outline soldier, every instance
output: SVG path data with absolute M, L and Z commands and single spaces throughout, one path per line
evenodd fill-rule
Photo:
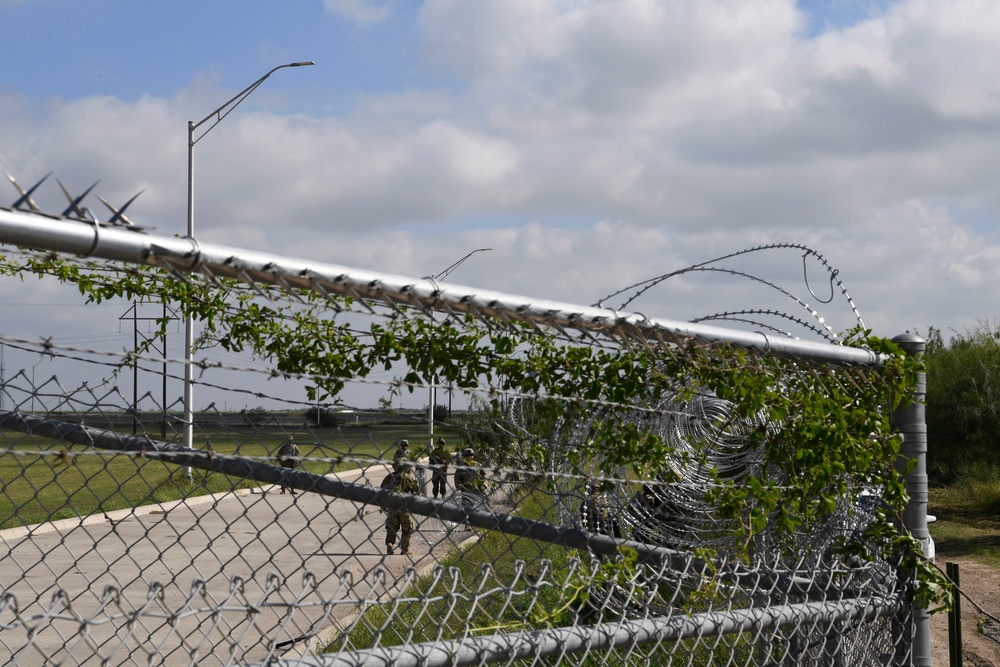
M 387 516 L 385 525 L 386 531 L 386 554 L 393 555 L 397 533 L 401 533 L 399 554 L 404 555 L 409 555 L 410 538 L 414 530 L 414 524 L 412 516 L 404 509 L 385 509 Z M 386 477 L 381 484 L 381 488 L 399 492 L 415 494 L 419 492 L 418 484 L 409 465 L 405 461 L 397 460 L 393 465 L 393 472 Z
M 409 443 L 407 439 L 401 440 L 398 448 L 394 456 L 394 463 L 404 459 L 409 461 Z
M 586 528 L 589 532 L 608 534 L 618 538 L 622 537 L 616 517 L 612 513 L 607 496 L 601 489 L 601 485 L 597 482 L 592 480 L 587 482 L 586 489 L 586 496 L 582 510 L 583 517 Z
M 439 494 L 443 498 L 446 494 L 446 487 L 447 471 L 449 459 L 449 453 L 445 445 L 445 440 L 442 438 L 438 438 L 437 445 L 429 455 L 429 461 L 432 467 L 432 492 L 434 498 L 438 498 Z
M 482 477 L 480 471 L 476 469 L 480 464 L 475 459 L 475 454 L 474 450 L 470 448 L 466 448 L 462 454 L 462 465 L 457 468 L 454 474 L 454 483 L 457 490 L 461 492 L 472 492 L 480 494 L 485 494 L 485 481 Z
M 279 449 L 277 455 L 277 461 L 283 468 L 294 469 L 299 466 L 299 450 L 293 441 L 293 437 L 289 435 Z M 287 488 L 293 496 L 297 493 L 294 488 L 288 487 L 283 483 L 279 484 L 281 489 L 280 493 L 284 494 Z

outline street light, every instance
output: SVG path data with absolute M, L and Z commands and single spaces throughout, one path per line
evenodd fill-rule
M 35 371 L 37 367 L 41 362 L 45 360 L 45 356 L 40 356 L 38 360 L 35 363 L 32 368 L 31 383 L 31 413 L 34 414 L 35 408 L 35 398 L 37 391 L 35 381 Z
M 438 274 L 430 277 L 434 280 L 441 280 L 449 275 L 474 254 L 479 252 L 492 251 L 492 248 L 482 248 L 473 250 Z
M 428 387 L 429 395 L 428 415 L 430 446 L 432 450 L 434 447 L 434 413 L 436 406 L 436 384 L 432 382 Z M 460 266 L 473 255 L 479 252 L 491 251 L 493 248 L 480 248 L 470 252 L 441 272 L 428 278 L 435 281 L 445 278 Z M 448 416 L 450 419 L 451 413 L 451 390 L 449 386 L 449 405 Z
M 272 74 L 280 69 L 315 65 L 312 61 L 285 64 L 275 67 L 224 104 L 196 123 L 192 121 L 188 121 L 188 188 L 187 211 L 187 237 L 194 240 L 194 146 L 217 125 Z M 192 314 L 187 314 L 185 318 L 185 338 L 184 349 L 186 362 L 184 372 L 184 443 L 187 448 L 193 448 L 193 390 L 194 374 L 192 361 L 193 355 L 194 324 Z M 216 120 L 196 138 L 195 131 L 211 119 Z

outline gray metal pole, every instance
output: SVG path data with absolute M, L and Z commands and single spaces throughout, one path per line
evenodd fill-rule
M 138 415 L 137 411 L 138 405 L 138 355 L 133 360 L 133 391 L 132 414 L 132 432 L 134 436 L 138 431 Z M 138 351 L 137 310 L 137 300 L 133 299 L 132 308 L 133 332 L 133 351 Z
M 926 471 L 927 435 L 924 400 L 926 395 L 926 373 L 920 372 L 912 392 L 911 401 L 892 412 L 892 423 L 903 439 L 896 469 L 904 470 L 911 460 L 915 462 L 913 469 L 906 475 L 907 491 L 910 498 L 903 515 L 904 528 L 922 543 L 925 556 L 929 550 L 930 535 L 927 520 L 928 483 Z M 930 619 L 926 609 L 913 608 L 912 613 L 912 631 L 911 664 L 915 667 L 930 667 L 932 663 L 930 647 Z M 919 357 L 924 353 L 926 341 L 914 334 L 903 334 L 892 339 L 909 355 Z
M 166 440 L 167 435 L 167 380 L 168 364 L 167 339 L 166 328 L 162 338 L 162 355 L 163 359 L 162 366 L 162 388 L 161 411 L 161 440 Z M 162 304 L 162 318 L 165 323 L 167 320 L 167 306 L 165 300 Z
M 709 343 L 722 342 L 779 356 L 870 367 L 885 363 L 881 355 L 866 349 L 739 330 L 616 311 L 607 308 L 564 303 L 397 275 L 382 273 L 207 243 L 195 243 L 190 239 L 136 232 L 116 227 L 99 227 L 83 222 L 0 208 L 0 243 L 119 261 L 193 271 L 210 271 L 215 277 L 233 277 L 245 282 L 258 281 L 294 289 L 308 289 L 328 295 L 348 295 L 355 299 L 371 299 L 382 302 L 390 295 L 393 305 L 438 308 L 446 306 L 452 314 L 474 312 L 555 327 L 601 332 L 614 332 L 618 338 L 636 332 L 646 341 L 652 337 L 662 344 L 683 344 L 693 339 Z
M 183 412 L 184 446 L 193 450 L 193 386 L 194 382 L 193 353 L 194 324 L 192 315 L 188 312 L 185 317 L 184 355 L 185 361 L 184 369 Z M 194 141 L 195 122 L 188 121 L 188 162 L 187 235 L 194 242 Z M 184 472 L 188 479 L 192 479 L 192 471 L 190 467 L 185 467 Z
M 427 414 L 428 420 L 429 446 L 429 450 L 434 448 L 434 414 L 435 392 L 435 386 L 432 382 L 428 387 L 428 410 Z

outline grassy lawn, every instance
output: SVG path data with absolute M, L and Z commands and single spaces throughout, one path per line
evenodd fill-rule
M 455 551 L 439 564 L 457 574 L 461 585 L 454 591 L 447 583 L 428 577 L 420 580 L 415 589 L 403 594 L 436 599 L 428 604 L 418 601 L 391 604 L 388 608 L 393 609 L 394 617 L 389 620 L 383 607 L 377 606 L 368 607 L 362 622 L 350 637 L 350 646 L 361 647 L 432 641 L 441 634 L 447 637 L 463 634 L 467 625 L 474 628 L 473 634 L 485 634 L 522 629 L 530 613 L 524 602 L 532 596 L 524 595 L 527 588 L 540 577 L 541 560 L 549 559 L 554 572 L 565 574 L 568 566 L 569 553 L 565 548 L 496 532 L 480 531 L 480 539 L 463 552 Z M 509 598 L 500 590 L 495 595 L 477 596 L 487 563 L 490 575 L 500 582 L 520 581 L 519 590 Z M 544 513 L 543 507 L 529 496 L 521 501 L 518 513 L 539 519 Z M 565 592 L 544 584 L 539 598 L 550 608 L 555 608 Z M 529 564 L 520 578 L 516 576 L 517 560 Z M 340 646 L 331 646 L 328 650 L 337 650 Z
M 591 556 L 559 546 L 496 532 L 480 531 L 480 539 L 462 552 L 456 551 L 439 563 L 450 574 L 440 581 L 429 575 L 417 580 L 411 589 L 384 605 L 370 605 L 350 635 L 328 644 L 326 652 L 423 642 L 561 627 L 615 621 L 614 602 L 599 613 L 588 600 L 589 586 L 596 585 L 587 574 L 574 574 L 570 559 L 581 558 L 585 571 Z M 586 667 L 614 664 L 625 667 L 664 664 L 668 653 L 684 656 L 684 663 L 693 667 L 715 664 L 748 664 L 755 647 L 755 633 L 742 633 L 709 640 L 695 639 L 633 647 L 623 653 L 598 651 L 577 663 Z M 548 494 L 528 494 L 519 499 L 515 514 L 543 521 L 552 509 Z M 564 661 L 558 655 L 538 660 L 539 664 L 560 664 Z M 658 598 L 663 605 L 670 596 L 672 585 L 663 592 L 668 598 Z M 454 586 L 451 577 L 461 583 Z
M 95 451 L 76 445 L 70 447 L 44 438 L 0 430 L 0 448 L 13 451 L 0 453 L 0 529 L 103 512 L 256 486 L 257 482 L 194 470 L 193 484 L 178 466 L 151 460 Z M 327 474 L 356 467 L 364 463 L 352 460 L 336 461 L 342 457 L 369 459 L 391 458 L 400 439 L 409 438 L 413 454 L 419 454 L 427 440 L 426 428 L 419 425 L 367 425 L 338 428 L 314 428 L 292 431 L 302 456 L 336 460 L 306 462 L 303 469 L 318 474 Z M 196 446 L 203 446 L 208 437 L 216 454 L 272 458 L 289 430 L 257 430 L 246 427 L 215 431 L 201 431 L 196 436 Z M 65 451 L 87 453 L 81 456 L 39 455 L 41 451 Z
M 593 621 L 585 613 L 577 621 L 572 617 L 579 608 L 564 591 L 552 586 L 551 582 L 566 579 L 572 553 L 563 549 L 524 538 L 484 532 L 480 541 L 463 552 L 455 552 L 440 565 L 458 570 L 463 588 L 455 590 L 428 577 L 417 581 L 404 595 L 411 600 L 369 606 L 351 634 L 328 645 L 328 651 L 432 641 L 436 639 L 517 631 L 529 628 L 556 627 Z M 937 545 L 939 564 L 948 556 L 966 556 L 1000 569 L 1000 482 L 966 480 L 953 487 L 931 489 L 930 512 L 938 517 L 930 529 Z M 713 642 L 690 640 L 643 648 L 628 657 L 611 653 L 613 664 L 660 664 L 668 653 L 687 656 L 687 665 L 746 664 L 757 646 L 754 632 L 727 636 L 712 649 Z M 473 594 L 485 568 L 495 575 L 497 582 L 511 582 L 512 593 L 507 596 L 499 585 L 496 597 L 478 597 Z M 551 569 L 537 602 L 531 607 L 519 601 L 527 590 L 538 583 L 542 559 L 549 559 Z M 543 518 L 547 510 L 528 496 L 519 504 L 517 513 L 532 518 Z M 600 651 L 581 662 L 585 665 L 611 664 Z M 518 559 L 526 564 L 522 575 L 514 576 Z
M 940 564 L 947 556 L 971 558 L 1000 570 L 1000 480 L 989 475 L 982 478 L 966 478 L 949 487 L 931 488 L 929 498 L 929 512 L 938 518 L 929 528 L 937 549 L 937 559 Z

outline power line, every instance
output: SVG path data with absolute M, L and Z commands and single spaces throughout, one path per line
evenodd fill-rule
M 113 303 L 98 304 L 92 303 L 50 303 L 28 302 L 6 302 L 0 301 L 0 306 L 39 307 L 84 307 L 88 308 L 103 307 L 112 307 L 118 305 Z

